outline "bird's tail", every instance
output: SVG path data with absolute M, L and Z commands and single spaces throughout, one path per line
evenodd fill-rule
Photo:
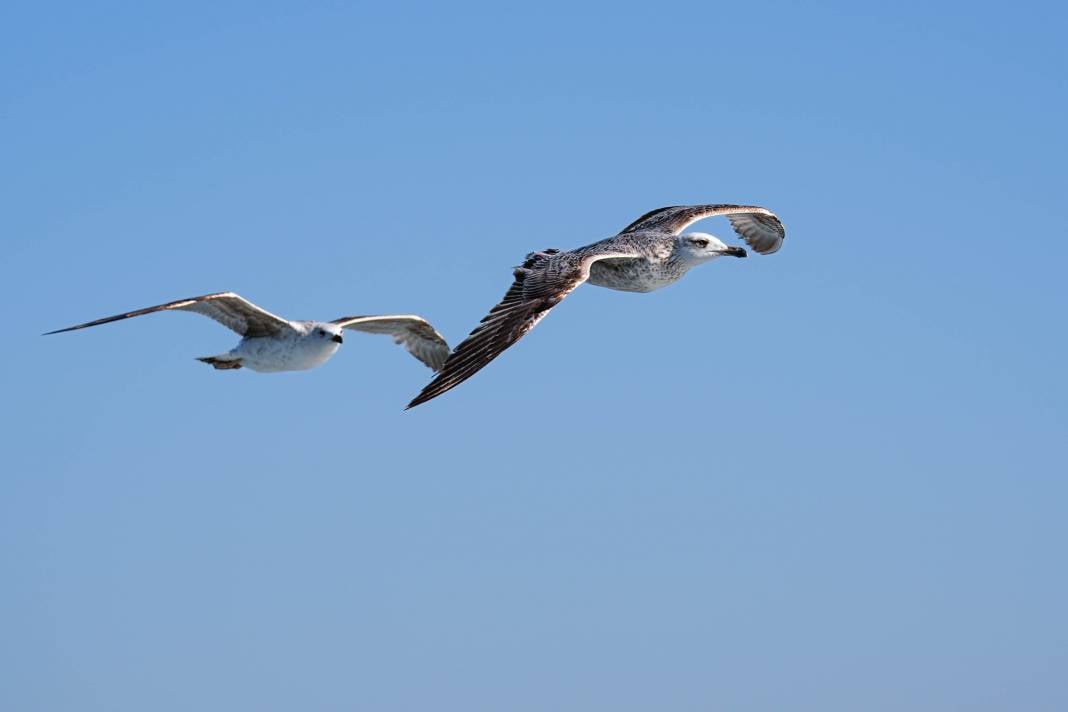
M 228 354 L 221 354 L 213 356 L 198 357 L 198 360 L 212 366 L 218 370 L 232 370 L 242 368 L 241 358 L 236 358 Z

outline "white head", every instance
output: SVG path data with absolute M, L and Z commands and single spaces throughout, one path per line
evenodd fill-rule
M 342 332 L 343 328 L 339 325 L 326 322 L 309 322 L 306 338 L 322 340 L 325 343 L 332 343 L 335 348 L 343 342 Z
M 682 256 L 689 262 L 695 264 L 709 261 L 725 255 L 737 257 L 746 257 L 747 253 L 744 248 L 727 245 L 713 235 L 700 232 L 691 232 L 679 235 L 676 239 L 676 253 Z

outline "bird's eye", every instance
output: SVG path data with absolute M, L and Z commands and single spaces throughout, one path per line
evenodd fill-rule
M 708 247 L 709 243 L 708 239 L 697 238 L 699 239 L 693 239 L 692 242 L 696 247 L 700 248 L 704 248 Z

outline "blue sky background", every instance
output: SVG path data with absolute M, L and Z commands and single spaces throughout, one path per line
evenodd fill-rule
M 842 3 L 424 5 L 328 3 L 12 3 L 0 8 L 0 210 L 4 474 L 0 480 L 0 709 L 26 711 L 315 710 L 1062 710 L 1068 708 L 1068 618 L 1065 331 L 1065 11 L 1054 4 L 898 4 L 878 10 Z M 705 202 L 762 203 L 781 215 L 789 234 L 781 253 L 703 266 L 672 287 L 644 296 L 583 287 L 523 341 L 456 391 L 407 413 L 401 410 L 431 374 L 382 338 L 352 336 L 334 360 L 314 372 L 274 375 L 214 372 L 192 359 L 230 348 L 237 338 L 197 315 L 167 314 L 45 339 L 45 330 L 190 295 L 230 289 L 285 317 L 330 319 L 347 313 L 420 312 L 456 343 L 506 290 L 512 266 L 530 249 L 585 245 L 660 205 Z M 724 220 L 699 226 L 736 242 Z

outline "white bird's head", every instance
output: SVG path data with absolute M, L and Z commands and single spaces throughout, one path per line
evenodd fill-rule
M 692 232 L 679 235 L 677 239 L 677 252 L 685 257 L 689 262 L 700 263 L 712 260 L 725 255 L 737 257 L 747 257 L 747 252 L 743 247 L 729 246 L 713 235 L 700 232 Z
M 308 332 L 308 336 L 312 338 L 317 338 L 327 342 L 332 342 L 338 344 L 344 343 L 342 338 L 343 327 L 335 324 L 320 322 L 314 322 Z

